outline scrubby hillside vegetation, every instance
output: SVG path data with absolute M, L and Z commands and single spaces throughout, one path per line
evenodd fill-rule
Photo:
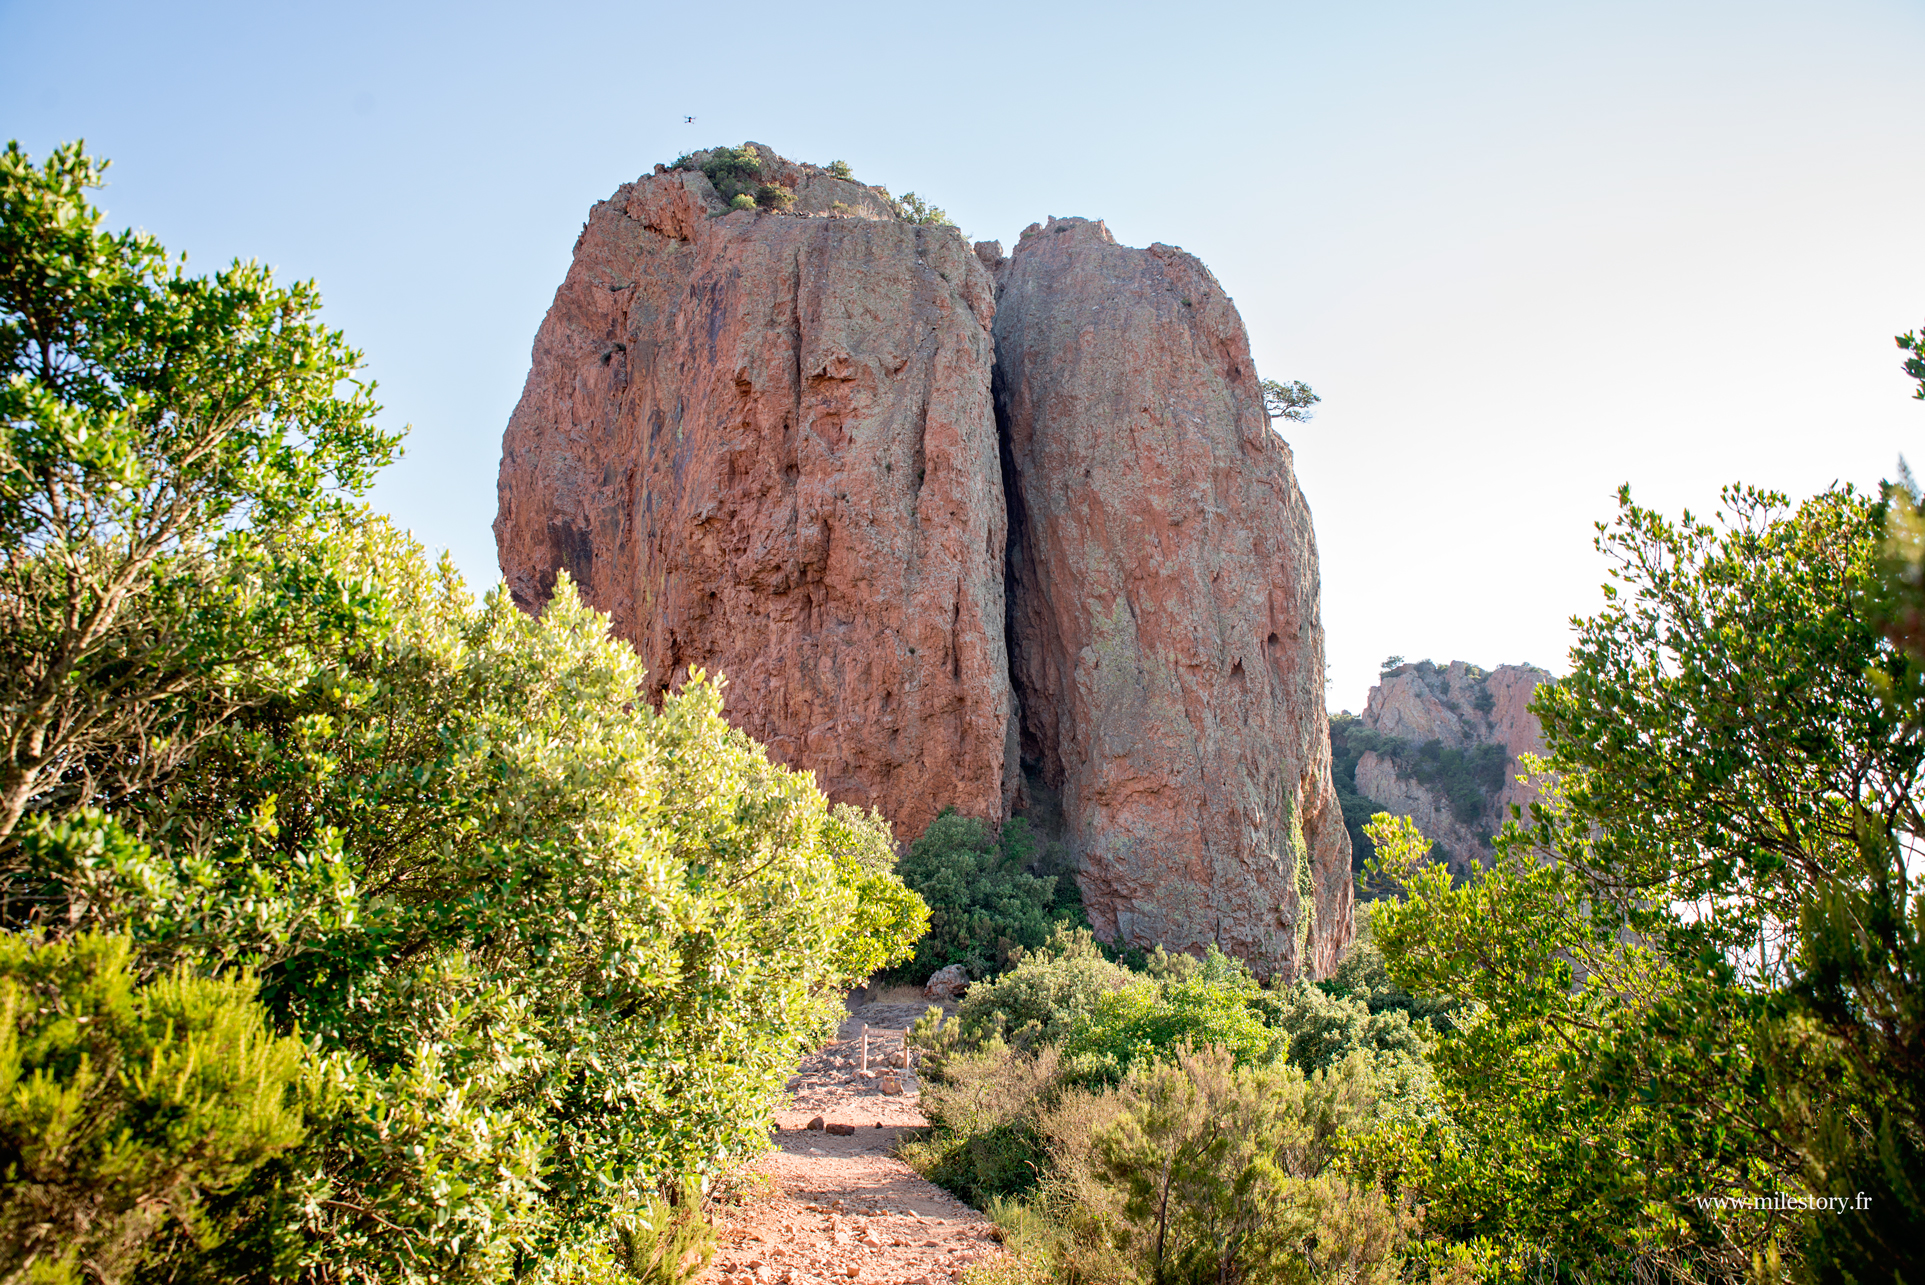
M 955 1014 L 916 1027 L 929 1128 L 903 1157 L 996 1218 L 1011 1254 L 964 1285 L 1268 1285 L 1272 1282 L 1895 1282 L 1925 1278 L 1925 896 L 1917 887 L 1925 739 L 1925 500 L 1906 476 L 1874 497 L 1842 487 L 1802 501 L 1733 487 L 1713 520 L 1670 519 L 1622 497 L 1597 543 L 1613 571 L 1603 608 L 1579 624 L 1569 675 L 1536 696 L 1553 786 L 1495 835 L 1488 864 L 1453 873 L 1409 817 L 1357 816 L 1375 899 L 1329 977 L 1097 941 L 1063 851 L 1026 828 L 940 813 L 902 856 L 883 817 L 830 802 L 723 718 L 721 681 L 699 673 L 663 695 L 563 571 L 537 617 L 497 590 L 481 599 L 356 500 L 395 453 L 353 349 L 318 322 L 319 295 L 247 263 L 194 277 L 143 234 L 106 234 L 88 195 L 104 167 L 70 146 L 37 165 L 13 146 L 0 159 L 0 890 L 0 1282 L 686 1282 L 708 1261 L 705 1201 L 758 1150 L 795 1058 L 827 1035 L 847 986 L 959 966 L 976 980 Z M 1471 808 L 1490 798 L 1488 764 L 1418 747 L 1411 771 Z M 721 150 L 683 160 L 752 203 L 783 204 L 757 156 Z M 1925 399 L 1925 339 L 1901 337 Z
M 1365 825 L 1375 851 L 1364 876 L 1384 895 L 1360 914 L 1360 940 L 1331 979 L 1263 988 L 1227 959 L 1157 958 L 1139 972 L 1112 963 L 1089 939 L 1063 935 L 969 995 L 957 1020 L 924 1024 L 933 1134 L 910 1153 L 924 1171 L 994 1213 L 1033 1281 L 1902 1281 L 1925 1272 L 1925 899 L 1917 887 L 1925 706 L 1925 509 L 1908 478 L 1874 498 L 1842 487 L 1803 501 L 1734 486 L 1713 520 L 1670 520 L 1622 496 L 1597 545 L 1613 569 L 1603 609 L 1580 624 L 1569 676 L 1536 696 L 1555 786 L 1497 835 L 1489 868 L 1453 873 L 1412 821 L 1380 813 Z
M 316 320 L 320 297 L 251 263 L 193 277 L 144 234 L 106 234 L 88 197 L 104 166 L 67 146 L 36 167 L 15 145 L 0 160 L 0 358 L 6 366 L 0 493 L 0 1281 L 626 1281 L 700 1264 L 702 1186 L 766 1144 L 766 1121 L 798 1054 L 832 1026 L 841 988 L 909 955 L 928 913 L 894 875 L 893 839 L 879 817 L 838 807 L 723 721 L 719 685 L 699 676 L 651 710 L 636 657 L 564 581 L 538 620 L 495 591 L 482 600 L 354 499 L 399 445 L 375 427 L 374 387 L 355 382 L 361 356 Z

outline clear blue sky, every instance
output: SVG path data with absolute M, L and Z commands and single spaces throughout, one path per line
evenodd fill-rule
M 1325 399 L 1318 418 L 1289 432 L 1320 540 L 1334 707 L 1358 708 L 1383 656 L 1563 665 L 1570 614 L 1595 608 L 1603 568 L 1588 540 L 1621 481 L 1665 508 L 1710 508 L 1722 483 L 1740 479 L 1805 495 L 1836 479 L 1874 484 L 1904 451 L 1925 458 L 1925 403 L 1910 401 L 1890 336 L 1925 321 L 1925 3 L 1874 2 L 1452 3 L 1375 0 L 1271 5 L 793 4 L 566 6 L 387 4 L 0 2 L 0 127 L 36 155 L 75 136 L 115 162 L 103 200 L 114 223 L 141 225 L 206 268 L 242 255 L 321 283 L 331 320 L 367 351 L 393 424 L 412 423 L 409 453 L 373 497 L 483 586 L 497 578 L 491 534 L 500 435 L 526 374 L 529 347 L 589 206 L 623 182 L 692 147 L 755 138 L 801 160 L 847 159 L 861 178 L 933 199 L 974 236 L 1005 241 L 1048 214 L 1103 217 L 1124 243 L 1175 242 L 1203 257 L 1241 306 L 1263 374 L 1309 381 Z

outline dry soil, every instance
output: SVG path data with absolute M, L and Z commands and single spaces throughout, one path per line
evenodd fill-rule
M 751 1194 L 739 1205 L 725 1206 L 718 1220 L 719 1247 L 702 1285 L 906 1285 L 949 1285 L 968 1265 L 1002 1253 L 988 1219 L 925 1180 L 892 1154 L 903 1129 L 926 1126 L 914 1071 L 901 1069 L 902 1035 L 928 1004 L 864 1003 L 853 1007 L 834 1041 L 805 1060 L 790 1083 L 792 1105 L 776 1113 L 777 1149 L 751 1166 Z M 860 1074 L 861 1032 L 868 1025 L 871 1077 Z M 878 1083 L 891 1062 L 902 1093 L 884 1093 Z M 824 1125 L 853 1125 L 854 1132 L 844 1136 L 806 1127 L 819 1117 Z

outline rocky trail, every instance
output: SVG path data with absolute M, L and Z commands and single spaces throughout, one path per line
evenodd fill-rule
M 916 1174 L 892 1153 L 903 1130 L 926 1126 L 915 1072 L 901 1067 L 904 1032 L 928 1007 L 920 1003 L 866 1003 L 852 1009 L 833 1042 L 804 1060 L 790 1084 L 793 1105 L 776 1113 L 777 1149 L 751 1167 L 752 1195 L 718 1215 L 718 1251 L 701 1285 L 949 1285 L 971 1264 L 1002 1254 L 989 1219 Z M 869 1031 L 869 1073 L 860 1066 L 863 1027 Z

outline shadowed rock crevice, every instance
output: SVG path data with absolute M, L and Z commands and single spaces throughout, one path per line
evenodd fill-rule
M 1006 564 L 1009 672 L 1022 717 L 1020 809 L 1051 813 L 1037 828 L 1061 831 L 1099 936 L 1193 951 L 1214 943 L 1268 973 L 1326 972 L 1350 931 L 1349 845 L 1332 784 L 1322 701 L 1323 652 L 1314 538 L 1286 445 L 1270 428 L 1240 317 L 1204 266 L 1173 246 L 1119 247 L 1100 221 L 1057 219 L 1028 229 L 1010 258 L 978 250 L 998 279 L 996 403 L 1010 541 Z
M 530 375 L 504 437 L 496 534 L 506 584 L 523 610 L 540 611 L 563 568 L 641 654 L 658 692 L 683 682 L 693 666 L 725 675 L 729 718 L 837 800 L 878 807 L 907 841 L 947 805 L 995 824 L 1019 812 L 1069 853 L 1098 932 L 1136 945 L 1198 950 L 1213 942 L 1269 973 L 1327 972 L 1350 933 L 1349 846 L 1331 784 L 1314 537 L 1285 443 L 1270 430 L 1240 317 L 1202 263 L 1170 246 L 1118 247 L 1102 224 L 1073 218 L 1030 227 L 1011 256 L 994 243 L 966 246 L 954 228 L 903 223 L 873 189 L 774 157 L 768 170 L 795 194 L 788 213 L 726 208 L 700 168 L 657 170 L 594 207 L 535 345 Z

